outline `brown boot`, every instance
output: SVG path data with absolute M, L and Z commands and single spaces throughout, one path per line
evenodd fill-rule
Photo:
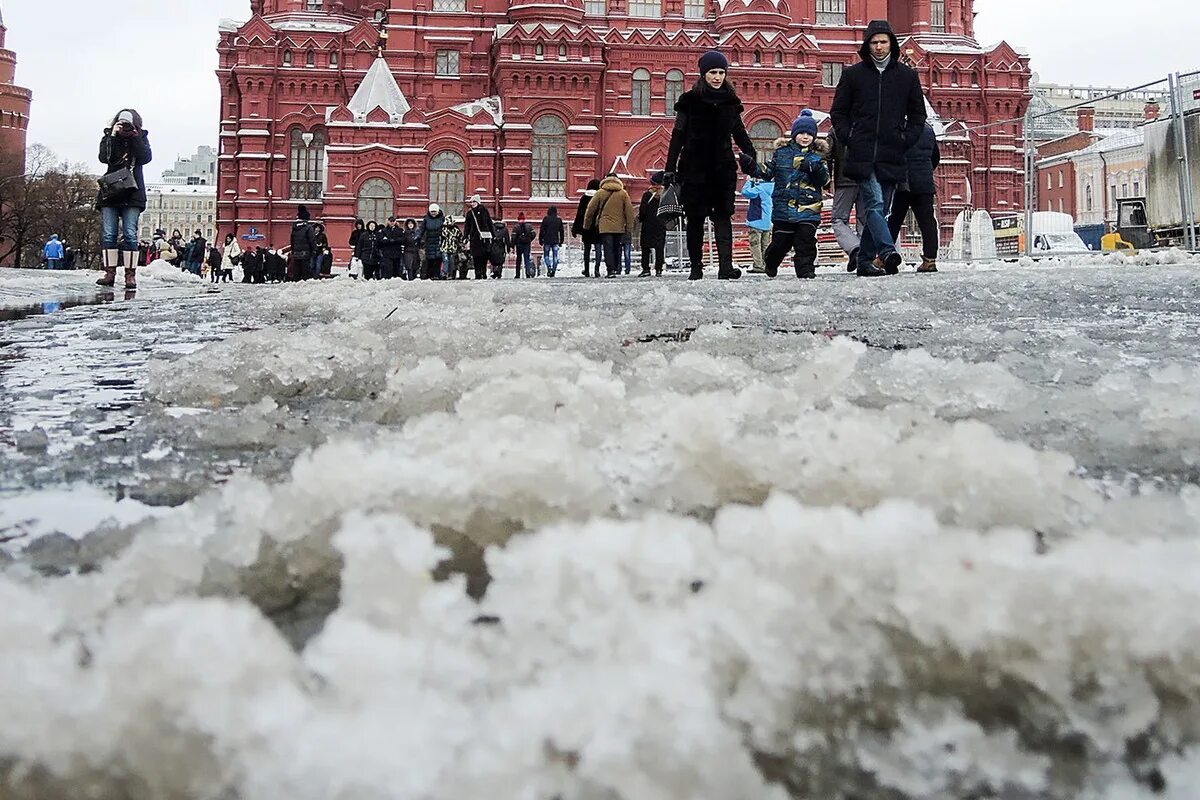
M 919 273 L 934 273 L 938 272 L 936 264 L 936 259 L 923 258 L 921 265 L 915 270 Z
M 124 271 L 125 287 L 127 289 L 136 289 L 136 267 L 126 267 Z
M 119 262 L 119 251 L 114 249 L 106 249 L 101 251 L 102 259 L 102 264 L 104 272 L 103 276 L 96 282 L 98 286 L 106 287 L 110 287 L 114 286 L 117 267 Z

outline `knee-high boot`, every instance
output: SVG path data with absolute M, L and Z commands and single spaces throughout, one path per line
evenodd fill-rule
M 136 260 L 139 254 L 135 251 L 124 251 L 125 262 L 124 273 L 125 289 L 136 289 Z
M 117 267 L 119 263 L 119 250 L 115 249 L 105 249 L 101 251 L 103 272 L 103 276 L 95 282 L 100 286 L 109 287 L 114 286 Z
M 733 266 L 733 247 L 732 220 L 729 218 L 713 219 L 715 245 L 718 258 L 718 279 L 737 279 L 741 277 L 741 270 Z

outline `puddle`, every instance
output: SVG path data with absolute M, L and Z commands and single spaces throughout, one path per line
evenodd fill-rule
M 0 307 L 0 322 L 15 321 L 35 316 L 48 315 L 78 307 L 112 304 L 116 298 L 116 293 L 111 292 L 99 292 L 94 295 L 82 295 L 12 307 Z M 137 292 L 133 290 L 121 290 L 124 300 L 133 300 Z

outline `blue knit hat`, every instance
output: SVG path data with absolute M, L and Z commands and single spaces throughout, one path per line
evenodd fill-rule
M 729 64 L 727 59 L 723 54 L 716 50 L 711 50 L 704 53 L 699 60 L 699 70 L 701 75 L 705 75 L 709 71 L 716 69 L 720 69 L 728 71 Z
M 799 117 L 792 123 L 791 130 L 791 138 L 794 139 L 798 135 L 802 133 L 806 133 L 816 138 L 817 130 L 817 123 L 813 116 L 812 111 L 808 109 L 804 109 Z

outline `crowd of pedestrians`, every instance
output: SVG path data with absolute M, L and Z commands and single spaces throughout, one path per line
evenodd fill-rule
M 916 216 L 924 244 L 919 272 L 937 272 L 938 231 L 934 208 L 934 171 L 941 160 L 934 131 L 927 123 L 924 97 L 917 72 L 901 62 L 897 38 L 886 21 L 873 21 L 867 26 L 858 63 L 843 70 L 830 112 L 832 130 L 823 139 L 811 110 L 802 111 L 768 160 L 761 162 L 743 121 L 743 105 L 728 77 L 729 61 L 716 49 L 701 55 L 697 83 L 679 98 L 664 167 L 636 205 L 618 174 L 592 180 L 578 203 L 569 233 L 583 244 L 583 276 L 611 277 L 632 272 L 634 232 L 640 230 L 641 276 L 663 275 L 667 227 L 680 215 L 685 220 L 689 279 L 702 280 L 705 269 L 704 236 L 711 223 L 719 280 L 742 277 L 733 260 L 733 223 L 738 166 L 748 176 L 740 191 L 749 201 L 746 223 L 754 268 L 774 277 L 789 252 L 798 278 L 814 278 L 817 242 L 826 189 L 832 189 L 833 231 L 848 256 L 848 269 L 865 278 L 897 273 L 902 262 L 895 239 L 909 212 Z M 220 244 L 208 242 L 198 229 L 188 238 L 182 232 L 158 230 L 150 242 L 137 241 L 137 221 L 147 202 L 142 168 L 152 159 L 149 137 L 137 111 L 122 108 L 102 134 L 98 157 L 106 166 L 96 204 L 102 219 L 102 286 L 114 286 L 117 269 L 124 266 L 126 287 L 135 288 L 136 267 L 161 259 L 214 282 L 242 281 L 260 283 L 315 279 L 332 275 L 333 249 L 323 226 L 300 205 L 285 249 L 271 249 L 249 241 L 244 249 L 232 232 Z M 520 213 L 511 226 L 494 216 L 478 194 L 456 219 L 432 202 L 422 219 L 357 220 L 349 239 L 351 276 L 368 280 L 502 279 L 511 259 L 514 278 L 557 275 L 568 226 L 553 205 L 537 225 Z M 72 269 L 73 250 L 55 234 L 44 246 L 43 257 L 48 269 Z

